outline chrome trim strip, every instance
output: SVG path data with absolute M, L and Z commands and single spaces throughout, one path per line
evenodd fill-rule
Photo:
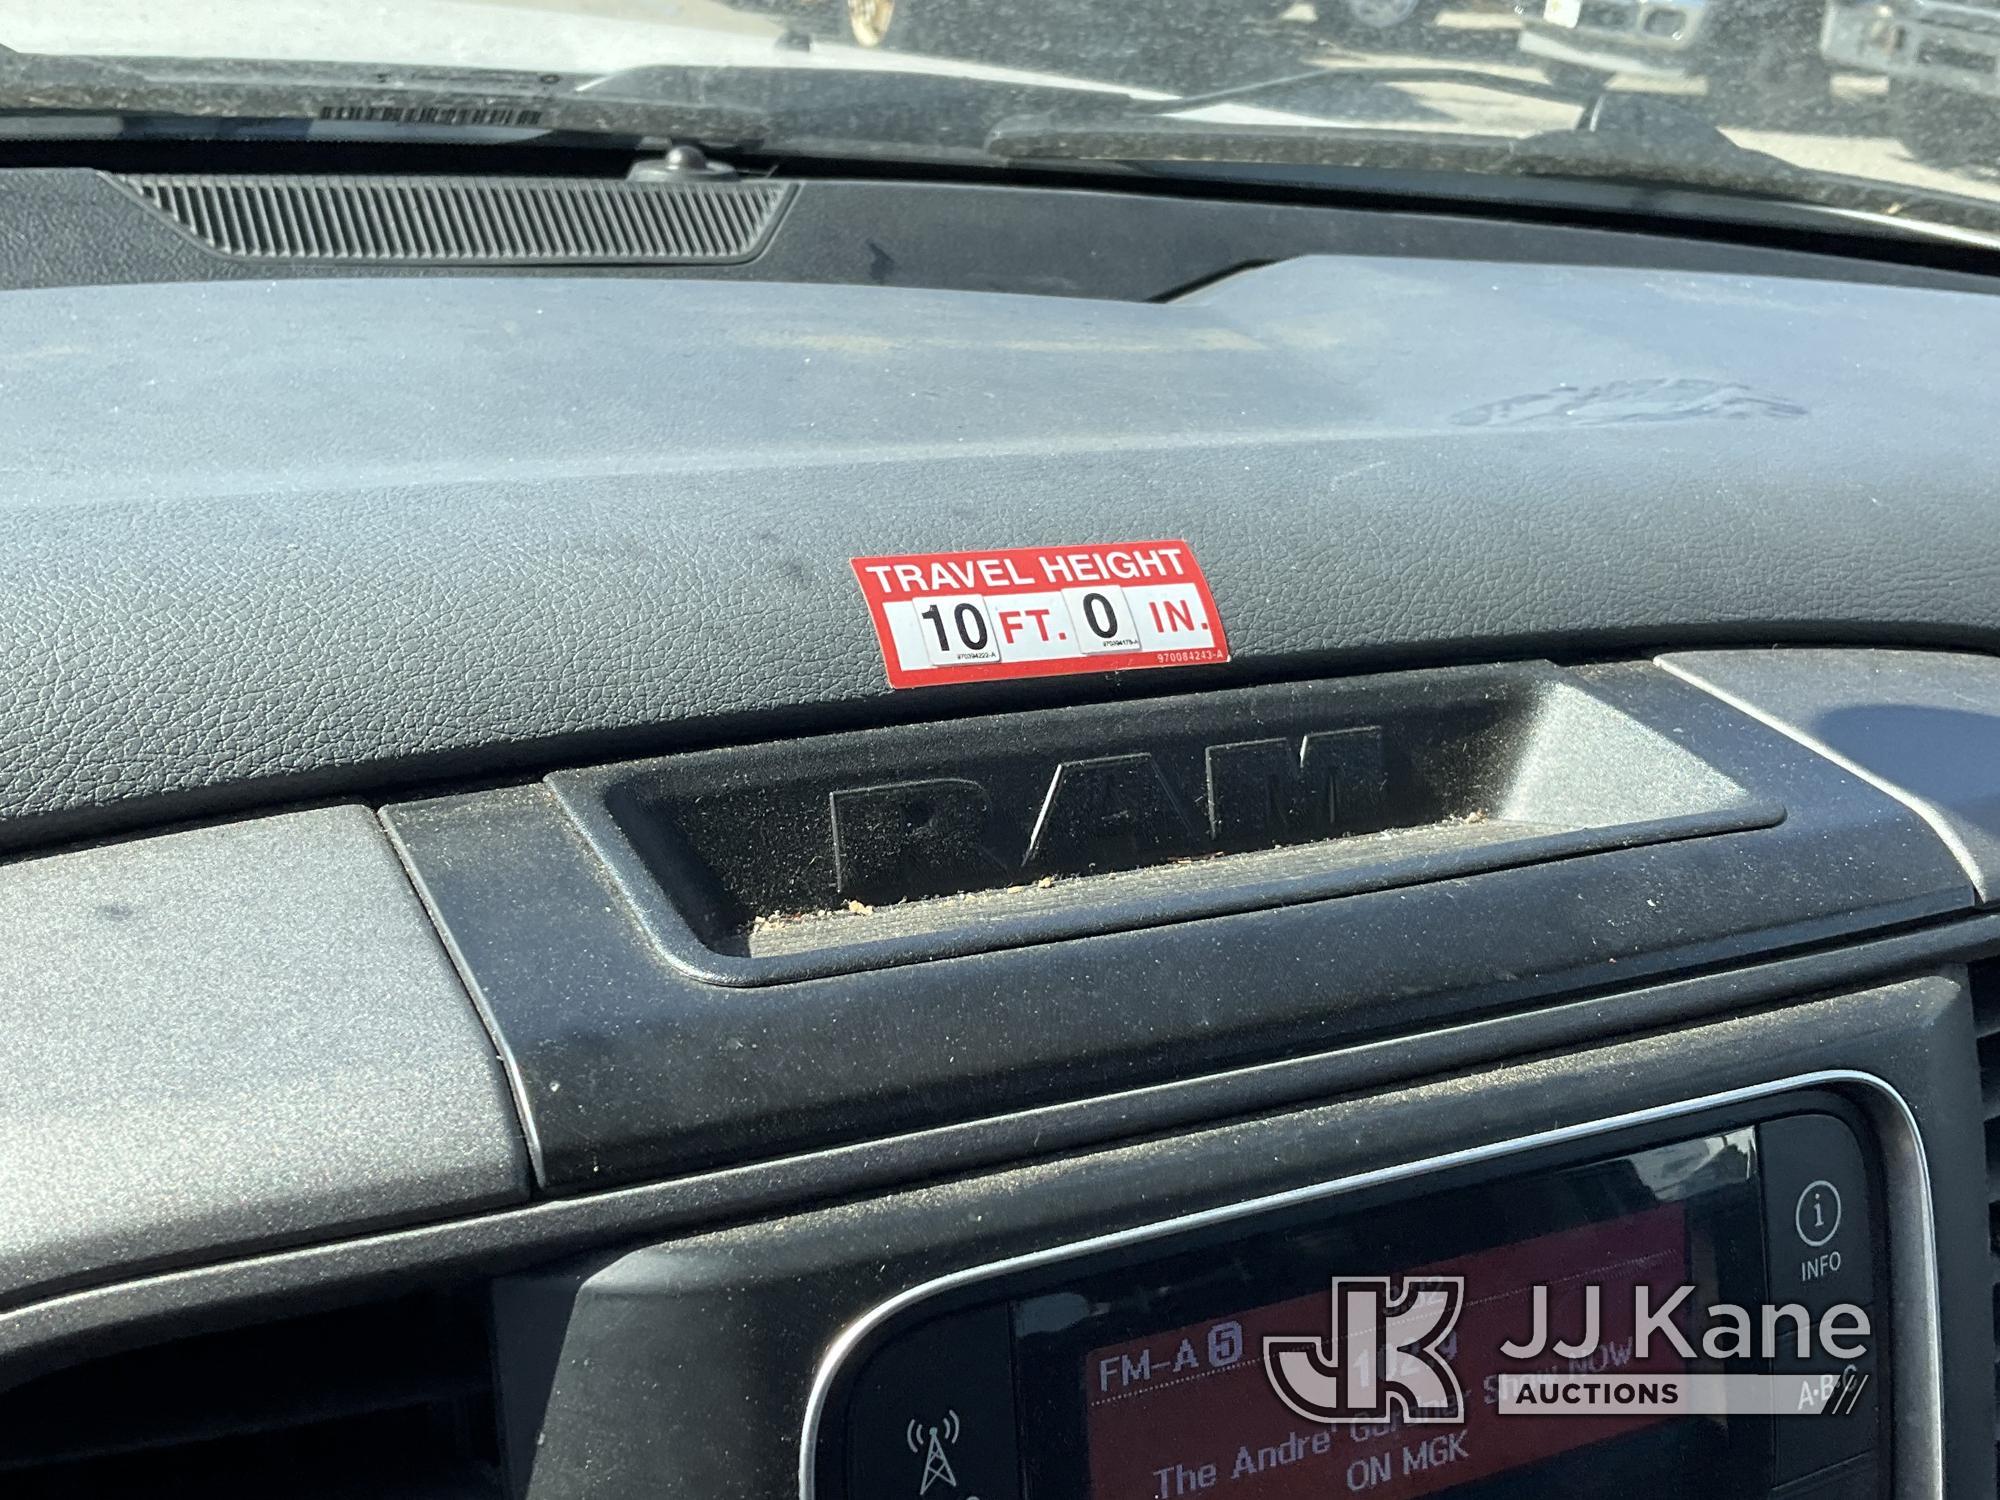
M 1940 1500 L 1944 1492 L 1941 1391 L 1940 1316 L 1932 1195 L 1920 1128 L 1905 1098 L 1885 1079 L 1857 1070 L 1831 1068 L 1448 1153 L 1262 1196 L 948 1273 L 888 1298 L 842 1330 L 829 1347 L 816 1372 L 806 1408 L 799 1461 L 800 1500 L 815 1500 L 818 1437 L 834 1380 L 857 1346 L 885 1321 L 928 1297 L 1003 1275 L 1313 1201 L 1796 1090 L 1843 1086 L 1871 1091 L 1869 1113 L 1884 1146 L 1892 1294 L 1894 1394 L 1898 1494 Z M 1909 1235 L 1899 1226 L 1920 1223 L 1922 1234 Z M 1930 1415 L 1905 1423 L 1911 1411 Z

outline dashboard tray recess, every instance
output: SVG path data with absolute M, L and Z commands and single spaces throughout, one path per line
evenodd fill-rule
M 725 967 L 759 980 L 789 979 L 1339 896 L 1645 844 L 1773 825 L 1784 813 L 1558 668 L 1524 663 L 1051 710 L 706 752 L 551 776 L 549 783 L 667 956 L 699 972 Z

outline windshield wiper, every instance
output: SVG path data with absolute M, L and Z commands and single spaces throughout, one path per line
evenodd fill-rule
M 1008 77 L 1000 70 L 957 71 L 948 61 L 922 58 L 785 58 L 783 44 L 773 44 L 773 62 L 672 62 L 597 74 L 227 58 L 131 57 L 98 58 L 17 52 L 0 46 L 0 116 L 100 115 L 174 123 L 294 122 L 314 127 L 372 126 L 614 137 L 634 143 L 692 141 L 712 151 L 837 145 L 843 154 L 896 153 L 918 145 L 982 157 L 990 122 L 1012 112 L 1072 108 L 1079 99 L 1106 98 L 1121 108 L 1165 97 L 1080 80 L 1072 86 Z
M 1064 113 L 1091 108 L 1130 109 L 1173 97 L 1087 80 L 1056 83 L 990 69 L 961 70 L 950 59 L 870 54 L 862 66 L 840 62 L 785 66 L 660 64 L 637 67 L 602 77 L 585 86 L 590 94 L 603 97 L 726 102 L 753 112 L 765 127 L 764 141 L 782 151 L 835 147 L 841 155 L 957 155 L 970 160 L 987 158 L 986 142 L 994 121 L 1022 112 Z
M 1537 98 L 1560 104 L 1578 104 L 1574 93 L 1563 91 L 1542 80 L 1460 66 L 1359 65 L 1313 68 L 1139 107 L 1133 113 L 1175 113 L 1217 104 L 1264 99 L 1313 86 L 1323 87 L 1331 80 L 1377 84 L 1444 82 L 1517 97 Z
M 173 57 L 84 57 L 20 52 L 0 46 L 0 115 L 81 114 L 223 122 L 298 122 L 335 125 L 368 124 L 546 133 L 612 134 L 636 138 L 682 135 L 728 143 L 757 139 L 766 125 L 759 112 L 739 105 L 596 95 L 587 91 L 597 76 L 490 69 Z
M 1817 177 L 1767 154 L 1740 146 L 1700 116 L 1669 99 L 1606 92 L 1585 104 L 1540 82 L 1458 68 L 1360 67 L 1316 70 L 1206 94 L 1114 110 L 1095 106 L 1058 115 L 1004 119 L 987 135 L 987 149 L 1003 158 L 1175 163 L 1254 162 L 1264 165 L 1341 165 L 1568 173 L 1586 172 L 1766 189 L 1778 178 L 1797 186 Z M 1521 136 L 1350 122 L 1338 117 L 1343 95 L 1360 86 L 1410 82 L 1444 83 L 1545 100 L 1579 109 L 1574 126 Z M 1250 123 L 1202 118 L 1201 111 L 1301 89 L 1310 83 L 1332 93 L 1331 103 L 1300 106 L 1297 123 Z
M 2000 248 L 2000 212 L 1975 198 L 1806 168 L 1738 144 L 1700 115 L 1671 98 L 1605 91 L 1587 104 L 1527 80 L 1460 69 L 1359 68 L 1292 75 L 1210 95 L 1115 111 L 1101 107 L 1001 121 L 986 139 L 989 152 L 1013 162 L 1096 162 L 1156 171 L 1328 184 L 1345 172 L 1451 177 L 1477 197 L 1508 197 L 1494 182 L 1527 178 L 1615 188 L 1635 206 L 1669 218 L 1677 207 L 1687 215 L 1790 224 L 1824 230 L 1834 217 L 1846 229 Z M 1341 79 L 1368 86 L 1411 81 L 1465 83 L 1578 107 L 1573 126 L 1520 136 L 1346 122 L 1337 115 Z M 1197 111 L 1309 84 L 1333 87 L 1334 104 L 1287 108 L 1298 123 L 1243 123 L 1202 118 Z M 1703 202 L 1668 201 L 1676 193 L 1703 195 Z

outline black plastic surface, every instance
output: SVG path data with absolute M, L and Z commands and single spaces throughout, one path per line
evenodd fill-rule
M 1873 1230 L 1869 1217 L 1870 1178 L 1859 1143 L 1844 1122 L 1829 1114 L 1811 1114 L 1769 1123 L 1761 1132 L 1763 1187 L 1765 1192 L 1772 1301 L 1797 1301 L 1817 1314 L 1837 1302 L 1866 1305 L 1874 1299 Z
M 1883 650 L 1680 652 L 1662 658 L 1662 664 L 1746 711 L 1866 774 L 1925 816 L 1961 862 L 1985 903 L 2000 898 L 2000 688 L 2000 663 L 1986 656 Z
M 1891 1362 L 1878 1347 L 1873 1347 L 1841 1367 L 1840 1377 L 1860 1382 L 1852 1395 L 1841 1394 L 1838 1387 L 1821 1401 L 1822 1416 L 1775 1423 L 1776 1475 L 1781 1484 L 1807 1481 L 1810 1477 L 1841 1473 L 1841 1466 L 1868 1458 L 1884 1472 L 1891 1467 L 1885 1456 L 1873 1451 L 1871 1440 L 1893 1400 Z M 1774 1362 L 1776 1374 L 1803 1374 L 1810 1369 L 1820 1373 L 1817 1380 L 1801 1380 L 1802 1387 L 1815 1393 L 1825 1388 L 1825 1358 L 1814 1364 L 1787 1353 Z M 1879 1318 L 1880 1305 L 1865 1310 Z
M 939 1493 L 961 1492 L 985 1500 L 1011 1500 L 1019 1493 L 1020 1473 L 1008 1308 L 999 1305 L 941 1319 L 873 1360 L 865 1387 L 850 1414 L 856 1438 L 843 1450 L 841 1493 L 857 1496 L 895 1496 L 928 1478 Z M 532 1460 L 516 1467 L 518 1494 L 532 1475 Z
M 1618 266 L 1866 281 L 1983 293 L 1991 289 L 1987 277 L 1896 261 L 1910 249 L 1864 240 L 1813 253 L 1810 235 L 1793 249 L 1673 236 L 1656 220 L 1638 229 L 1533 222 L 1424 205 L 1273 203 L 1267 194 L 1234 199 L 1154 192 L 1168 183 L 1146 182 L 1142 193 L 1036 186 L 1017 175 L 1008 182 L 803 179 L 783 233 L 748 267 L 623 267 L 615 273 L 1014 292 L 1143 301 L 1164 297 L 1238 269 L 1301 254 L 1341 253 Z M 251 266 L 207 252 L 134 203 L 109 175 L 82 167 L 41 167 L 0 173 L 0 288 L 341 275 L 408 275 L 410 268 L 362 268 L 309 263 Z M 616 172 L 626 159 L 621 153 L 534 151 L 510 157 L 488 148 L 465 152 L 243 149 L 225 142 L 203 144 L 203 164 L 217 170 L 364 173 L 383 169 L 499 173 Z M 189 153 L 158 141 L 147 148 L 129 142 L 69 152 L 141 172 L 186 171 Z M 1857 259 L 1847 251 L 1872 249 L 1880 258 Z M 416 274 L 467 274 L 433 267 Z
M 1772 825 L 1786 816 L 1782 803 L 1752 795 L 1665 735 L 1652 732 L 1547 665 L 1515 664 L 1055 711 L 808 739 L 551 776 L 548 782 L 666 960 L 694 977 L 720 984 L 765 984 L 1257 909 Z
M 697 981 L 663 952 L 609 870 L 546 789 L 524 788 L 389 808 L 387 821 L 499 1037 L 528 1117 L 542 1183 L 563 1193 L 1173 1078 L 1486 1014 L 1572 991 L 1879 929 L 1969 905 L 1963 873 L 1916 815 L 1828 762 L 1650 666 L 1616 665 L 1576 671 L 1566 679 L 1608 710 L 1526 774 L 1565 781 L 1575 810 L 1612 788 L 1605 757 L 1635 754 L 1650 733 L 1678 745 L 1710 775 L 1786 810 L 1777 826 L 1637 847 L 1163 926 L 1132 925 L 1092 937 L 732 992 Z M 1115 736 L 1122 716 L 1109 708 L 1074 711 Z
M 539 1373 L 547 1403 L 517 1414 L 539 1433 L 526 1492 L 536 1500 L 581 1496 L 766 1497 L 793 1491 L 808 1388 L 835 1334 L 878 1301 L 948 1271 L 1295 1185 L 1819 1069 L 1855 1067 L 1890 1082 L 1910 1104 L 1924 1137 L 1934 1198 L 1944 1386 L 1944 1464 L 1950 1494 L 1983 1494 L 1993 1485 L 1987 1254 L 1982 1195 L 1963 1191 L 1983 1174 L 1970 1009 L 1958 984 L 1924 980 L 1491 1072 L 1478 1079 L 1475 1110 L 1463 1083 L 1448 1082 L 913 1191 L 899 1196 L 668 1244 L 511 1285 L 498 1303 L 503 1330 L 517 1294 L 575 1303 L 556 1362 Z M 1907 1220 L 1889 1226 L 1891 1256 L 1911 1271 L 1920 1252 Z M 1906 1176 L 1917 1163 L 1893 1152 L 1885 1170 Z M 1937 1415 L 1910 1405 L 1904 1418 L 1925 1425 Z M 1860 1090 L 1848 1097 L 1873 1112 L 1881 1101 Z M 532 1370 L 503 1365 L 503 1388 Z M 669 1431 L 703 1433 L 701 1443 L 672 1442 Z M 1898 1450 L 1918 1440 L 1913 1427 L 1898 1432 Z
M 1882 1210 L 1878 1175 L 1850 1123 L 1831 1112 L 1813 1111 L 1770 1121 L 1759 1128 L 1759 1140 L 1770 1304 L 1800 1304 L 1816 1320 L 1837 1304 L 1861 1309 L 1878 1335 L 1894 1326 L 1895 1301 L 1882 1290 L 1878 1259 Z M 1867 1354 L 1841 1367 L 1841 1373 L 1864 1382 L 1856 1395 L 1820 1395 L 1821 1406 L 1834 1405 L 1826 1420 L 1779 1421 L 1775 1433 L 1776 1477 L 1783 1485 L 1868 1454 L 1873 1444 L 1893 1372 L 1882 1338 L 1868 1340 Z M 1815 1362 L 1787 1349 L 1774 1364 L 1776 1374 L 1827 1369 L 1824 1354 Z M 1825 1390 L 1824 1385 L 1801 1381 L 1801 1401 Z

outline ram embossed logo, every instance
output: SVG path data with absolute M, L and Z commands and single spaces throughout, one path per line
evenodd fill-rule
M 939 776 L 836 790 L 829 795 L 837 893 L 844 899 L 877 902 L 955 894 L 1048 877 L 1137 868 L 1209 854 L 1283 846 L 1381 827 L 1387 789 L 1380 729 L 1371 725 L 1303 735 L 1215 744 L 1203 751 L 1204 782 L 1191 808 L 1176 792 L 1153 754 L 1142 751 L 1055 762 L 1037 805 L 1001 809 L 988 786 L 968 776 Z

